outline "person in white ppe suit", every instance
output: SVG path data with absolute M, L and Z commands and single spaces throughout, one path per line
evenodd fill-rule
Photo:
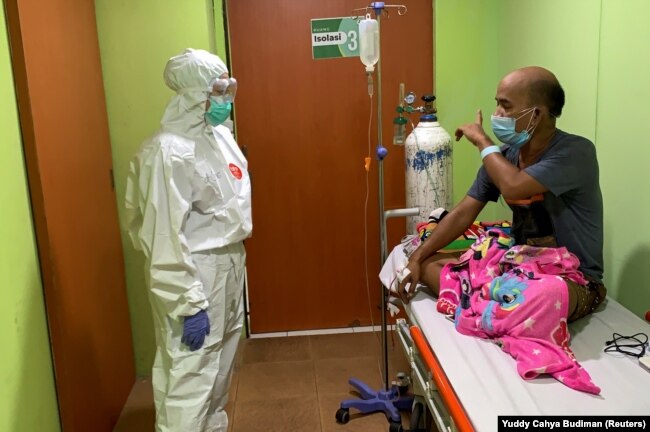
M 131 163 L 127 184 L 126 203 L 129 233 L 136 249 L 143 250 L 146 260 L 146 273 L 154 319 L 157 347 L 152 376 L 156 415 L 156 431 L 161 432 L 225 432 L 229 423 L 225 411 L 235 355 L 244 322 L 243 293 L 245 255 L 243 242 L 252 232 L 250 195 L 251 189 L 246 160 L 227 128 L 221 124 L 228 118 L 237 83 L 229 77 L 226 65 L 216 56 L 204 50 L 188 49 L 169 60 L 164 71 L 165 83 L 176 93 L 166 108 L 159 131 L 145 142 Z

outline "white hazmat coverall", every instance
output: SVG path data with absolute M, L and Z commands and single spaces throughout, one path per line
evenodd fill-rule
M 216 56 L 205 51 L 189 49 L 168 61 L 164 75 L 165 83 L 176 92 L 166 109 L 159 132 L 145 141 L 131 163 L 126 192 L 126 204 L 129 232 L 135 248 L 143 251 L 146 258 L 146 274 L 154 320 L 157 348 L 152 376 L 156 415 L 156 432 L 226 432 L 228 423 L 225 407 L 237 347 L 244 320 L 243 290 L 245 258 L 243 240 L 251 235 L 252 227 L 250 196 L 251 190 L 246 160 L 227 128 L 222 125 L 212 127 L 203 118 L 211 80 L 227 72 L 225 64 Z M 196 314 L 206 309 L 210 324 L 210 330 L 201 349 L 192 352 L 182 341 L 184 318 Z

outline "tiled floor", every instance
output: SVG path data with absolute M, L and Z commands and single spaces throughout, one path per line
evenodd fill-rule
M 359 378 L 375 389 L 381 388 L 381 333 L 367 332 L 346 333 L 246 339 L 241 341 L 230 393 L 230 401 L 227 407 L 231 432 L 365 432 L 388 431 L 388 423 L 382 412 L 364 416 L 351 409 L 351 421 L 344 425 L 336 424 L 335 414 L 342 400 L 353 398 L 347 380 L 351 377 Z M 150 380 L 138 380 L 114 432 L 148 432 L 154 430 L 154 413 Z M 400 371 L 408 371 L 408 365 L 397 340 L 392 341 L 391 332 L 389 336 L 389 366 L 391 379 Z M 408 413 L 403 418 L 404 428 L 408 429 Z

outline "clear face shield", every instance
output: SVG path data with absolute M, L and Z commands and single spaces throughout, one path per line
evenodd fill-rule
M 236 79 L 232 78 L 216 78 L 211 81 L 209 88 L 212 90 L 210 95 L 217 103 L 222 104 L 232 103 L 235 97 L 237 90 L 237 83 Z

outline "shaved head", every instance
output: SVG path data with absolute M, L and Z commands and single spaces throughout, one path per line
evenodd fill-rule
M 559 82 L 553 73 L 541 67 L 532 66 L 515 70 L 506 76 L 502 81 L 502 83 L 520 88 L 526 92 L 531 105 L 544 106 L 548 109 L 550 115 L 556 118 L 560 116 L 565 102 L 565 97 L 564 92 Z

